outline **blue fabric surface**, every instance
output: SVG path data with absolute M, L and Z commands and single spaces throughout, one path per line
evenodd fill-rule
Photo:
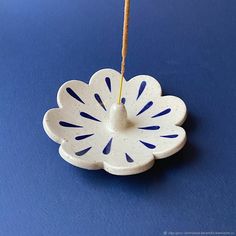
M 123 11 L 123 1 L 111 0 L 68 0 L 0 0 L 0 133 L 0 235 L 157 235 L 162 235 L 166 231 L 236 231 L 236 188 L 235 169 L 236 165 L 235 112 L 236 98 L 235 87 L 236 65 L 236 0 L 137 0 L 131 2 L 130 33 L 126 75 L 128 79 L 139 74 L 148 74 L 158 79 L 162 86 L 164 93 L 181 97 L 187 104 L 189 116 L 184 126 L 188 135 L 188 142 L 185 148 L 171 158 L 159 161 L 147 172 L 136 176 L 122 177 L 113 176 L 102 171 L 88 171 L 73 167 L 61 159 L 58 153 L 58 145 L 49 139 L 42 128 L 42 117 L 49 108 L 56 107 L 56 93 L 61 84 L 68 80 L 79 79 L 88 82 L 91 75 L 99 69 L 107 67 L 119 70 Z

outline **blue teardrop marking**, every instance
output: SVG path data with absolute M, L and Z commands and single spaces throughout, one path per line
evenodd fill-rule
M 106 111 L 106 108 L 99 94 L 95 93 L 97 94 L 94 94 L 94 96 L 96 100 L 105 111 Z
M 80 114 L 82 117 L 96 121 L 101 122 L 100 120 L 94 117 L 89 114 L 84 112 L 80 112 Z
M 64 121 L 60 121 L 59 124 L 64 127 L 77 128 L 82 128 L 82 126 L 77 125 L 69 123 Z
M 140 127 L 137 129 L 150 130 L 156 130 L 160 129 L 160 126 L 148 126 L 146 127 Z
M 112 139 L 112 137 L 104 148 L 103 150 L 103 154 L 107 155 L 108 154 L 109 154 L 111 150 Z
M 126 100 L 124 97 L 121 99 L 121 103 L 124 104 L 125 104 Z
M 88 134 L 86 135 L 81 135 L 74 138 L 77 140 L 82 140 L 87 138 L 95 134 Z
M 89 147 L 85 149 L 77 152 L 75 154 L 78 156 L 82 156 L 86 154 L 92 147 Z
M 172 134 L 174 135 L 164 135 L 159 137 L 168 138 L 175 138 L 179 136 L 176 134 Z
M 141 95 L 143 92 L 146 86 L 146 81 L 142 81 L 142 83 L 140 85 L 138 93 L 136 100 L 138 100 Z
M 152 149 L 156 148 L 156 146 L 152 144 L 139 140 L 143 145 L 150 149 Z
M 161 112 L 157 114 L 152 116 L 152 118 L 154 118 L 168 114 L 171 110 L 172 109 L 168 108 L 166 109 Z
M 127 162 L 131 163 L 135 161 L 126 153 L 125 154 Z
M 107 86 L 110 92 L 111 92 L 111 81 L 109 77 L 106 77 L 105 80 Z
M 151 107 L 153 104 L 152 100 L 151 102 L 150 100 L 138 113 L 136 116 L 140 115 L 141 114 Z
M 66 88 L 66 90 L 68 93 L 69 94 L 74 98 L 80 102 L 84 104 L 85 104 L 81 98 L 70 88 L 68 88 L 70 87 Z

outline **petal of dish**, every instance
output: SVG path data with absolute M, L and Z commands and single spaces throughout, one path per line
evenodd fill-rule
M 120 73 L 112 69 L 102 69 L 95 73 L 91 78 L 89 84 L 90 88 L 92 88 L 100 97 L 103 103 L 106 108 L 106 110 L 109 110 L 112 104 L 116 103 L 118 98 L 119 90 L 119 86 L 121 77 Z M 123 83 L 124 87 L 126 82 L 124 79 Z
M 140 144 L 133 134 L 134 134 L 132 130 L 128 132 L 118 134 L 114 134 L 112 141 L 111 151 L 105 156 L 107 156 L 104 160 L 104 169 L 108 172 L 112 174 L 119 175 L 131 175 L 140 173 L 145 171 L 152 167 L 154 163 L 154 157 L 151 150 L 147 150 L 144 146 Z
M 80 81 L 73 80 L 67 82 L 62 85 L 58 92 L 57 99 L 59 107 L 65 108 L 73 114 L 77 116 L 82 112 L 82 114 L 87 113 L 87 117 L 91 116 L 101 121 L 105 118 L 107 114 L 106 110 L 102 105 L 100 100 L 99 102 L 99 97 L 93 89 L 89 87 L 89 85 L 85 83 Z
M 102 133 L 102 129 L 98 131 L 93 133 L 84 132 L 77 136 L 72 140 L 68 142 L 63 142 L 59 149 L 59 152 L 63 159 L 75 166 L 87 169 L 103 169 L 103 163 L 107 158 L 107 153 L 109 148 L 107 148 L 109 142 L 111 138 L 110 133 L 105 130 Z M 106 146 L 106 153 L 104 150 Z
M 150 149 L 151 148 L 156 159 L 159 159 L 167 157 L 172 155 L 180 150 L 184 145 L 186 141 L 186 134 L 183 128 L 174 125 L 164 126 L 159 125 L 161 126 L 157 129 L 147 129 L 139 128 L 137 133 L 136 136 L 140 138 L 140 142 L 145 146 Z M 153 126 L 148 126 L 151 127 Z
M 92 92 L 88 85 L 88 84 L 78 80 L 72 80 L 65 82 L 59 89 L 57 95 L 57 102 L 59 107 L 63 107 L 74 108 L 82 108 L 80 107 L 91 105 L 91 102 Z
M 58 143 L 62 143 L 63 140 L 69 140 L 74 139 L 74 137 L 86 131 L 86 132 L 90 132 L 90 130 L 95 130 L 97 126 L 91 126 L 88 121 L 83 121 L 83 120 L 80 116 L 79 111 L 76 112 L 78 113 L 73 113 L 65 108 L 55 108 L 47 111 L 44 116 L 43 121 L 43 126 L 45 131 L 51 139 Z
M 150 76 L 144 75 L 138 75 L 140 76 L 136 76 L 127 82 L 125 86 L 123 88 L 123 96 L 125 99 L 125 105 L 127 109 L 128 112 L 129 110 L 129 116 L 132 117 L 140 116 L 140 117 L 144 116 L 146 112 L 148 112 L 154 108 L 155 104 L 155 103 L 161 95 L 162 91 L 161 92 L 161 87 L 157 80 Z
M 179 125 L 183 124 L 185 120 L 187 115 L 187 111 L 185 103 L 179 98 L 175 96 L 163 96 L 158 99 L 153 106 L 152 109 L 148 110 L 142 117 L 140 115 L 138 123 L 143 123 L 143 125 L 150 124 L 161 124 L 168 125 L 172 124 Z
M 59 152 L 60 154 L 63 159 L 69 163 L 77 167 L 96 170 L 97 169 L 101 169 L 103 166 L 102 160 L 99 160 L 99 159 L 94 152 L 91 146 L 89 145 L 88 145 L 82 149 L 81 150 L 81 146 L 75 145 L 71 142 L 65 142 L 65 141 L 60 145 Z
M 78 110 L 82 112 L 86 111 L 90 113 L 91 110 L 94 116 L 99 116 L 102 120 L 105 115 L 106 110 L 102 106 L 99 95 L 91 88 L 90 88 L 88 84 L 85 83 L 80 81 L 73 80 L 67 82 L 62 85 L 58 92 L 57 99 L 59 107 L 65 107 L 73 112 L 77 112 Z

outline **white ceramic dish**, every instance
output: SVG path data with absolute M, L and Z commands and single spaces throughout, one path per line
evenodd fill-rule
M 145 75 L 140 75 L 135 77 L 128 81 L 124 81 L 122 97 L 122 104 L 118 105 L 117 100 L 119 89 L 120 73 L 111 69 L 102 69 L 94 74 L 90 80 L 89 84 L 80 81 L 74 80 L 64 83 L 58 91 L 57 100 L 59 108 L 50 109 L 45 115 L 43 121 L 43 125 L 46 132 L 51 139 L 60 144 L 59 152 L 63 159 L 75 166 L 87 169 L 103 169 L 110 173 L 117 175 L 131 175 L 143 172 L 152 167 L 155 159 L 165 158 L 179 151 L 184 145 L 186 141 L 186 135 L 184 129 L 179 126 L 185 121 L 186 115 L 186 107 L 184 103 L 180 98 L 173 96 L 161 96 L 161 88 L 159 83 L 152 77 Z

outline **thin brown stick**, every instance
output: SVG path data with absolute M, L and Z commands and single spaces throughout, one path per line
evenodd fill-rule
M 121 71 L 120 87 L 119 89 L 118 104 L 122 103 L 121 102 L 122 90 L 123 86 L 123 82 L 125 70 L 125 66 L 127 53 L 128 43 L 128 32 L 129 20 L 130 4 L 130 0 L 125 0 L 124 11 L 123 31 L 122 44 L 122 50 L 121 55 L 122 53 Z

